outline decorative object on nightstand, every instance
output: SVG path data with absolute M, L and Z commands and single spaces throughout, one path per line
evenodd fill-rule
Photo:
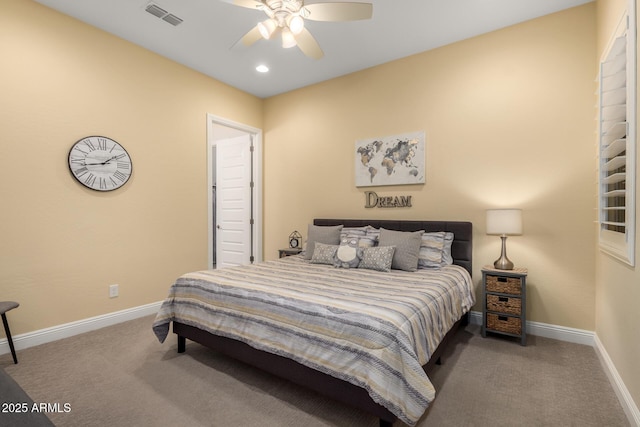
M 506 240 L 509 235 L 522 235 L 522 211 L 519 209 L 492 209 L 486 211 L 486 233 L 489 235 L 500 235 L 502 242 L 501 257 L 494 262 L 494 268 L 502 270 L 513 270 L 514 264 L 507 258 L 506 251 Z
M 289 247 L 293 249 L 297 249 L 301 248 L 302 244 L 302 238 L 301 234 L 297 231 L 293 231 L 289 236 Z
M 284 249 L 279 249 L 279 258 L 282 258 L 293 255 L 296 255 L 302 252 L 302 248 L 282 248 Z
M 487 332 L 519 337 L 522 346 L 526 346 L 526 280 L 528 272 L 526 268 L 517 268 L 507 271 L 489 266 L 483 266 L 482 271 L 482 286 L 483 322 L 481 332 L 482 336 L 486 337 Z

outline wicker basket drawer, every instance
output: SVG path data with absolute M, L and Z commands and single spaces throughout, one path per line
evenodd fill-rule
M 487 321 L 487 329 L 503 332 L 512 333 L 512 334 L 521 335 L 522 329 L 521 319 L 518 317 L 505 316 L 501 316 L 496 314 L 487 313 L 486 317 Z
M 496 276 L 492 275 L 486 275 L 486 290 L 489 292 L 494 292 L 518 295 L 522 294 L 521 293 L 522 287 L 522 283 L 520 278 L 514 277 Z
M 522 299 L 520 298 L 508 297 L 488 294 L 486 297 L 486 306 L 488 311 L 493 311 L 501 313 L 519 315 L 522 313 Z

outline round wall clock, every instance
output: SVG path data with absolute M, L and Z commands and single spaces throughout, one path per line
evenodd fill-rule
M 129 180 L 132 172 L 132 161 L 126 150 L 117 142 L 107 137 L 99 136 L 88 136 L 74 143 L 69 152 L 68 161 L 70 171 L 77 181 L 88 188 L 98 191 L 110 191 L 120 188 Z

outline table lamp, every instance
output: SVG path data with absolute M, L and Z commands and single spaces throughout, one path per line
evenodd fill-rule
M 486 211 L 486 233 L 489 235 L 500 235 L 502 242 L 501 257 L 494 262 L 495 269 L 508 270 L 513 270 L 514 264 L 507 258 L 506 251 L 506 240 L 509 235 L 522 235 L 522 209 L 491 209 Z

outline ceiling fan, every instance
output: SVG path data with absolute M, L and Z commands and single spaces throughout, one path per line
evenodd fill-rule
M 250 46 L 261 38 L 269 39 L 277 33 L 281 34 L 283 48 L 289 48 L 297 45 L 305 55 L 315 59 L 323 58 L 324 54 L 318 43 L 304 25 L 305 19 L 319 21 L 349 21 L 371 19 L 373 11 L 373 5 L 369 3 L 349 2 L 320 2 L 305 5 L 304 0 L 233 0 L 233 4 L 239 6 L 265 12 L 268 18 L 258 24 L 242 37 L 241 41 L 246 46 Z

